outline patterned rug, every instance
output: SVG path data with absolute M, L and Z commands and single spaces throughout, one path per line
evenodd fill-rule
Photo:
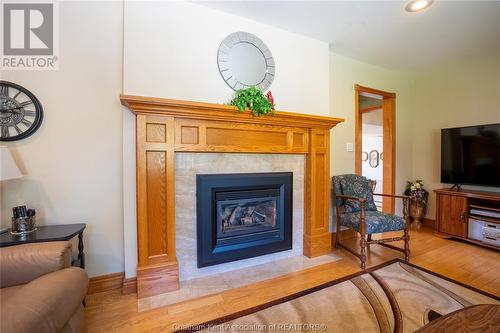
M 182 332 L 206 331 L 233 332 L 413 332 L 418 330 L 422 332 L 500 332 L 500 302 L 499 298 L 398 259 L 356 274 L 259 306 L 206 323 L 188 327 L 180 327 Z

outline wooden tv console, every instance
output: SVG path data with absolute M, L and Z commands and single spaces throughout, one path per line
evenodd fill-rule
M 500 193 L 482 191 L 439 189 L 434 191 L 436 194 L 436 221 L 435 225 L 436 233 L 442 236 L 458 238 L 473 243 L 495 249 L 500 249 L 500 247 L 478 240 L 469 238 L 468 232 L 469 226 L 469 217 L 473 218 L 477 217 L 470 213 L 471 209 L 487 210 L 496 212 L 500 212 Z M 491 218 L 481 216 L 479 219 L 489 223 L 500 224 L 500 219 L 491 217 Z

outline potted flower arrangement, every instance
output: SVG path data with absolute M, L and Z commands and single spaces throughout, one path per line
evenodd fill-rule
M 421 220 L 424 216 L 426 211 L 427 206 L 428 192 L 424 187 L 422 179 L 413 181 L 407 181 L 406 190 L 405 188 L 404 194 L 410 197 L 410 215 L 418 228 L 421 226 Z

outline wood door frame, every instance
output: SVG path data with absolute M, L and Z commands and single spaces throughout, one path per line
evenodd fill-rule
M 359 96 L 363 95 L 367 96 L 374 95 L 382 97 L 383 123 L 383 150 L 384 154 L 383 173 L 383 190 L 384 194 L 395 194 L 395 167 L 396 123 L 395 115 L 396 105 L 396 94 L 355 84 L 354 86 L 355 94 L 355 174 L 362 175 L 362 162 L 361 158 L 362 146 L 362 113 L 366 111 L 359 108 Z M 395 202 L 394 198 L 383 198 L 383 211 L 394 213 Z

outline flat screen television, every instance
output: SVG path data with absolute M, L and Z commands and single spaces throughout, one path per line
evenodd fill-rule
M 441 132 L 441 182 L 444 183 L 461 185 L 462 184 L 486 186 L 500 186 L 500 123 L 483 125 L 442 129 Z

